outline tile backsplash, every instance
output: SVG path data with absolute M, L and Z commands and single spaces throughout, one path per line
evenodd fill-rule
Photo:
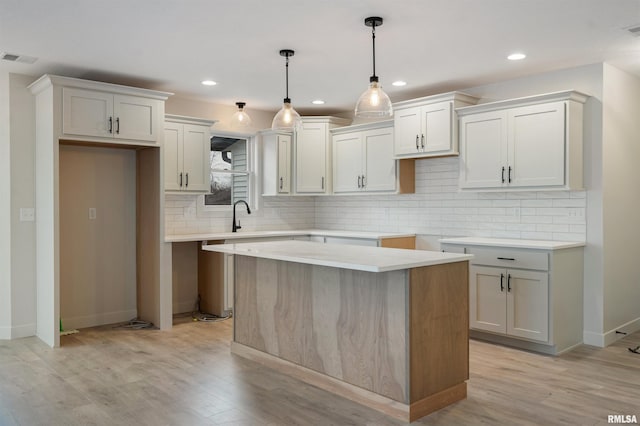
M 264 197 L 260 208 L 248 216 L 240 205 L 237 212 L 244 230 L 319 229 L 388 232 L 402 232 L 438 236 L 473 236 L 564 241 L 586 241 L 586 191 L 478 192 L 463 192 L 458 189 L 458 175 L 459 159 L 455 157 L 416 160 L 416 193 L 397 195 L 371 195 L 307 197 Z M 166 235 L 215 232 L 228 232 L 231 228 L 231 210 L 207 211 L 202 208 L 202 196 L 184 195 L 165 195 L 165 231 Z

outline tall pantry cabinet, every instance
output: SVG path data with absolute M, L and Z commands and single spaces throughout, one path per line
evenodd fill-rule
M 135 203 L 134 224 L 136 237 L 135 258 L 122 261 L 134 263 L 135 273 L 136 314 L 139 318 L 151 322 L 162 329 L 171 327 L 171 283 L 161 271 L 165 247 L 163 214 L 164 206 L 162 151 L 164 115 L 164 101 L 172 94 L 162 92 L 51 75 L 44 75 L 29 86 L 36 99 L 36 242 L 38 249 L 36 256 L 37 321 L 36 335 L 53 348 L 60 345 L 61 234 L 60 229 L 60 147 L 68 146 L 92 149 L 131 150 L 135 153 Z M 90 207 L 84 218 L 89 226 L 95 226 L 101 218 L 101 212 Z M 113 322 L 115 313 L 101 313 L 92 320 Z M 86 250 L 98 249 L 99 241 Z M 105 293 L 109 288 L 101 288 Z

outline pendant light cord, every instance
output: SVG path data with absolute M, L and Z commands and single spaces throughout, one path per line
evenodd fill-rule
M 286 99 L 289 99 L 288 90 L 288 74 L 289 60 L 289 56 L 287 53 L 286 58 Z
M 376 28 L 375 21 L 372 25 L 372 38 L 373 56 L 372 54 L 373 60 L 373 76 L 371 77 L 376 77 L 376 73 L 375 66 L 376 63 L 375 58 L 375 26 Z

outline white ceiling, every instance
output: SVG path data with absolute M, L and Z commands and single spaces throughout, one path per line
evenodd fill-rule
M 605 61 L 640 76 L 640 39 L 625 29 L 640 25 L 640 0 L 233 0 L 0 0 L 0 51 L 38 57 L 33 65 L 0 61 L 0 70 L 36 76 L 46 73 L 98 80 L 168 91 L 184 96 L 230 105 L 237 101 L 247 101 L 247 109 L 278 110 L 284 96 L 284 58 L 277 52 L 285 47 L 297 51 L 290 61 L 290 97 L 295 108 L 307 115 L 351 110 L 371 75 L 371 30 L 362 23 L 366 16 L 382 16 L 385 23 L 376 30 L 377 73 L 392 101 L 485 84 L 524 75 Z M 520 50 L 529 56 L 521 62 L 507 61 L 507 54 Z M 398 78 L 409 82 L 405 88 L 394 88 L 390 83 Z M 208 88 L 199 83 L 208 77 L 219 84 Z M 316 97 L 326 100 L 324 108 L 310 105 Z

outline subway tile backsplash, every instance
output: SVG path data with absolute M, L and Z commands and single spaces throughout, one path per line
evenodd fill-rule
M 260 208 L 248 215 L 239 207 L 238 214 L 244 230 L 319 229 L 388 232 L 409 232 L 423 235 L 446 236 L 469 236 L 566 241 L 586 241 L 586 193 L 582 191 L 471 192 L 461 192 L 458 188 L 458 175 L 459 159 L 455 157 L 416 160 L 416 194 L 304 197 L 264 197 Z M 198 205 L 202 198 L 191 195 L 165 195 L 165 231 L 167 235 L 218 232 L 229 232 L 231 225 L 231 211 L 206 211 Z

